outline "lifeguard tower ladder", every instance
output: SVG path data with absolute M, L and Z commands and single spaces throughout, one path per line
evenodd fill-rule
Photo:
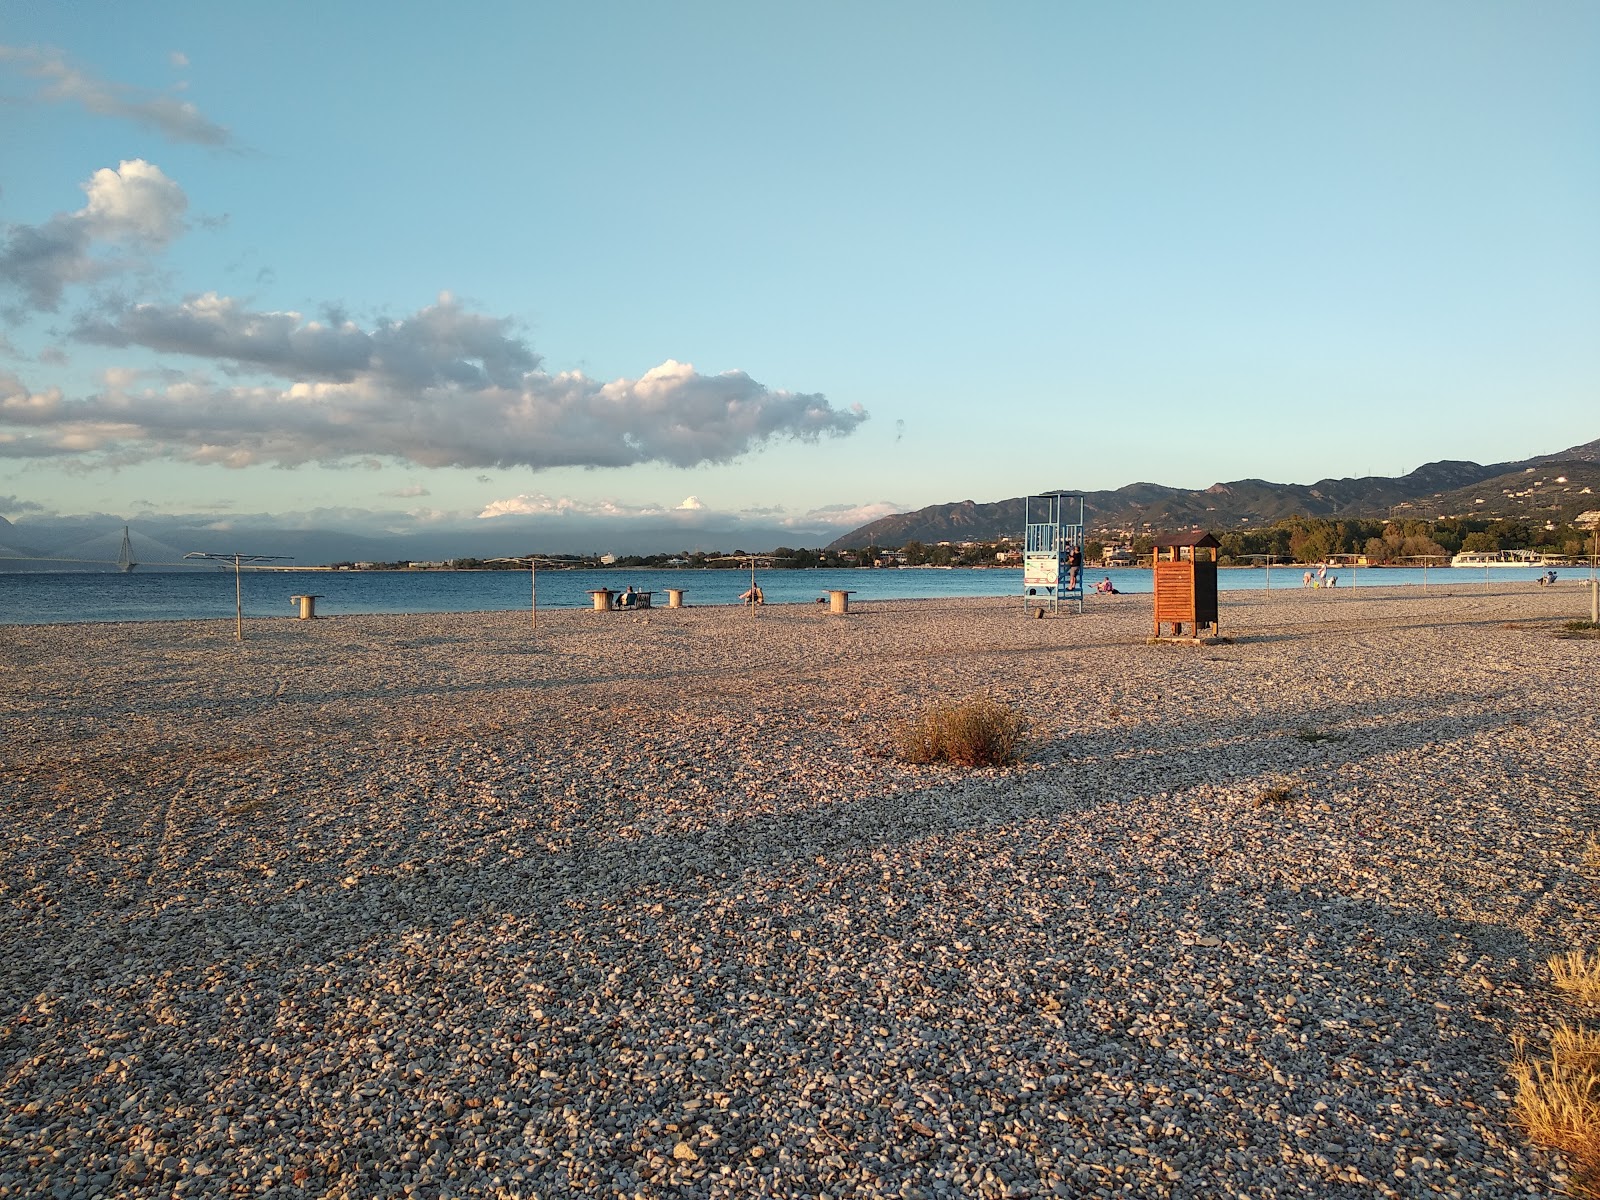
M 1078 614 L 1083 612 L 1083 580 L 1084 504 L 1081 496 L 1062 493 L 1048 493 L 1025 498 L 1024 561 L 1023 597 L 1025 609 L 1036 609 L 1042 615 L 1047 602 L 1051 613 L 1059 612 L 1061 600 L 1076 601 Z

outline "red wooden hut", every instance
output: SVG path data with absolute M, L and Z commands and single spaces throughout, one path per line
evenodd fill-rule
M 1154 541 L 1153 573 L 1155 638 L 1162 638 L 1162 625 L 1170 625 L 1172 638 L 1184 638 L 1183 627 L 1188 626 L 1187 638 L 1198 639 L 1202 626 L 1209 626 L 1211 635 L 1216 636 L 1218 628 L 1218 597 L 1217 554 L 1220 543 L 1212 534 L 1197 530 L 1188 534 L 1159 538 Z

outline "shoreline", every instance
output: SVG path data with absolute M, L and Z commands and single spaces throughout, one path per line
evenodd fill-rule
M 1523 1143 L 1508 1121 L 1510 1041 L 1574 1016 L 1549 988 L 1546 955 L 1594 943 L 1597 882 L 1578 867 L 1585 838 L 1600 831 L 1592 690 L 1600 643 L 1558 637 L 1588 589 L 1237 591 L 1222 596 L 1222 645 L 1150 647 L 1148 593 L 1109 599 L 1081 616 L 1023 619 L 1018 597 L 866 601 L 841 618 L 808 603 L 625 611 L 514 611 L 249 619 L 240 645 L 230 619 L 5 626 L 0 719 L 11 835 L 0 847 L 0 1144 L 0 1193 L 210 1194 L 801 1195 L 1246 1195 L 1522 1195 L 1560 1185 L 1560 1159 Z M 1027 714 L 1037 738 L 1023 765 L 972 772 L 902 765 L 886 753 L 891 722 L 935 700 L 983 692 Z

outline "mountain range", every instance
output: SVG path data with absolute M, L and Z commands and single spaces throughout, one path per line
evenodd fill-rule
M 1084 496 L 1085 523 L 1091 535 L 1114 538 L 1201 528 L 1216 532 L 1269 525 L 1291 516 L 1441 519 L 1445 517 L 1509 518 L 1540 523 L 1569 521 L 1581 512 L 1600 509 L 1600 443 L 1599 439 L 1558 452 L 1525 460 L 1484 465 L 1463 461 L 1433 461 L 1401 477 L 1329 478 L 1304 486 L 1248 478 L 1191 490 L 1138 482 L 1113 490 L 1079 492 L 1069 488 L 1040 489 Z M 872 545 L 898 547 L 914 540 L 930 544 L 1018 537 L 1024 525 L 1024 497 L 985 503 L 968 500 L 931 506 L 874 520 L 836 539 L 828 548 L 838 550 Z
M 1403 476 L 1325 479 L 1306 486 L 1246 478 L 1194 491 L 1149 483 L 1082 493 L 1091 534 L 1106 540 L 1202 527 L 1217 532 L 1271 524 L 1286 517 L 1506 517 L 1537 523 L 1569 521 L 1581 512 L 1600 509 L 1600 440 L 1536 458 L 1485 465 L 1460 461 L 1432 462 Z M 575 526 L 561 530 L 532 518 L 471 522 L 422 531 L 286 528 L 267 515 L 228 523 L 190 517 L 147 515 L 129 522 L 133 558 L 145 566 L 182 567 L 186 550 L 244 551 L 292 558 L 300 566 L 345 561 L 419 561 L 541 553 L 590 553 L 612 548 L 634 553 L 647 546 L 667 552 L 700 546 L 725 548 L 800 545 L 793 528 L 729 528 L 634 521 L 609 527 Z M 0 516 L 0 571 L 115 570 L 125 525 L 122 516 L 97 514 L 78 516 L 29 515 L 13 523 Z M 878 519 L 833 540 L 830 549 L 989 540 L 1021 535 L 1024 498 L 984 503 L 962 500 Z

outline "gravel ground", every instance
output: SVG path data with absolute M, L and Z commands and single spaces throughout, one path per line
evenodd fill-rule
M 1508 1121 L 1510 1038 L 1582 1016 L 1550 990 L 1546 955 L 1597 941 L 1600 880 L 1583 872 L 1582 846 L 1600 827 L 1595 694 L 1600 641 L 1562 638 L 1562 621 L 1588 614 L 1579 588 L 1483 587 L 1224 595 L 1222 645 L 1148 645 L 1149 597 L 1096 598 L 1086 615 L 1023 620 L 1018 601 L 875 602 L 840 618 L 810 606 L 602 613 L 432 615 L 253 621 L 237 646 L 231 621 L 0 628 L 0 804 L 0 1196 L 963 1196 L 1316 1197 L 1550 1195 L 1565 1179 L 1562 1159 L 1526 1145 Z M 892 723 L 931 701 L 979 692 L 1024 710 L 1036 735 L 1024 765 L 976 772 L 902 765 L 886 753 Z

